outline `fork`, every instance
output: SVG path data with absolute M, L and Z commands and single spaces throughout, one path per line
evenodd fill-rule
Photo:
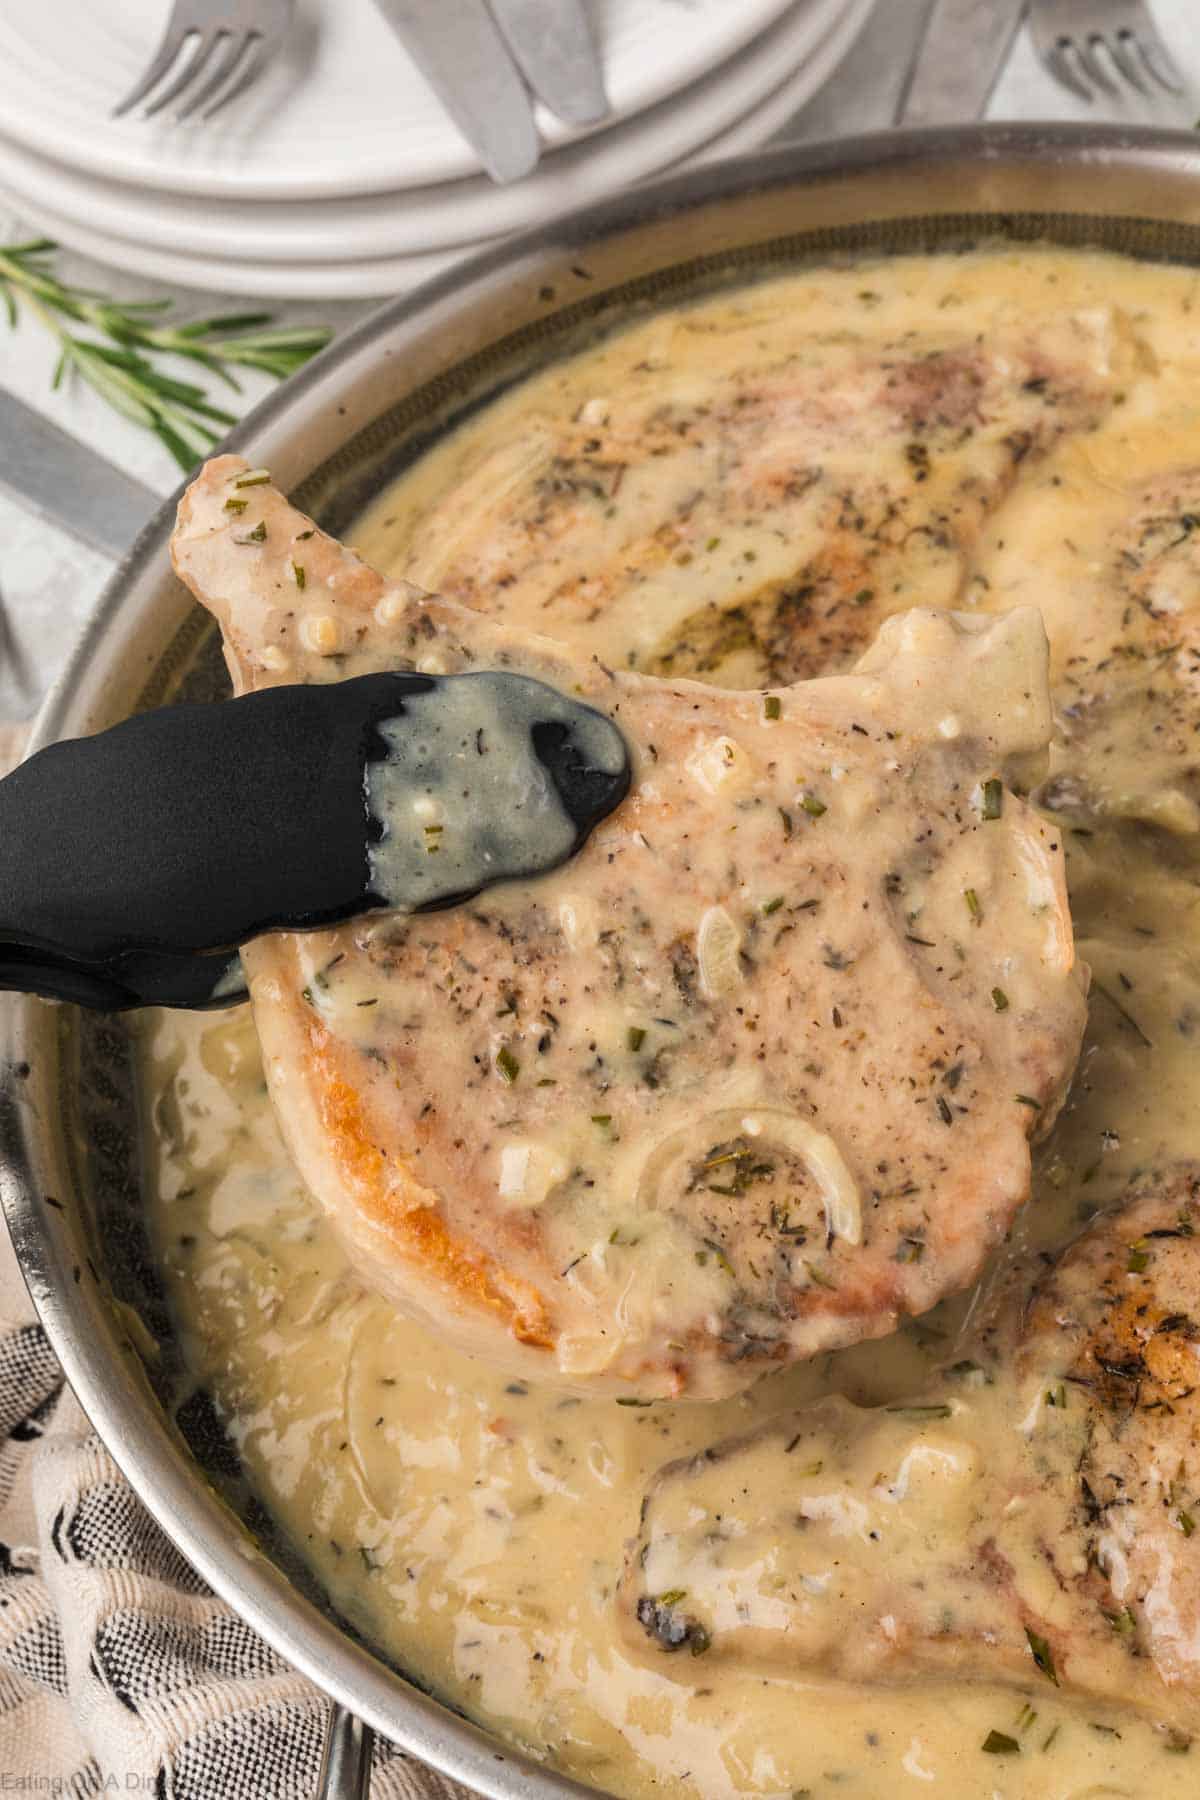
M 1031 0 L 1030 25 L 1036 51 L 1049 72 L 1062 84 L 1088 102 L 1097 98 L 1097 89 L 1112 95 L 1120 92 L 1122 81 L 1146 96 L 1159 88 L 1177 96 L 1185 92 L 1184 84 L 1144 0 Z
M 294 0 L 176 0 L 162 40 L 138 82 L 114 110 L 114 117 L 129 112 L 167 77 L 172 77 L 145 109 L 144 117 L 152 117 L 182 95 L 186 100 L 177 117 L 183 120 L 202 110 L 206 120 L 247 90 L 277 53 L 291 23 Z

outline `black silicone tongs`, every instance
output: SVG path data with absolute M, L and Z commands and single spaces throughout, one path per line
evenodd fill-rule
M 528 738 L 575 832 L 568 856 L 624 797 L 630 781 L 628 750 L 612 722 L 542 684 L 509 674 L 447 676 L 376 674 L 321 686 L 292 685 L 209 705 L 179 705 L 139 715 L 101 734 L 48 746 L 0 782 L 0 986 L 107 1010 L 154 1004 L 201 1009 L 246 998 L 235 947 L 266 930 L 323 927 L 398 901 L 377 891 L 370 853 L 385 833 L 369 804 L 368 777 L 393 746 L 418 707 L 427 724 L 431 708 L 472 696 L 455 685 L 485 679 L 497 694 L 523 687 L 524 715 L 545 694 L 545 717 L 531 719 Z M 561 848 L 547 860 L 531 852 L 521 868 L 496 858 L 485 878 L 428 902 L 416 895 L 403 911 L 457 904 L 496 880 L 539 874 L 564 860 Z

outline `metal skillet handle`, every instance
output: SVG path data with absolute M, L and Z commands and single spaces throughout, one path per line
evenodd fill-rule
M 373 1733 L 370 1727 L 336 1702 L 331 1702 L 315 1800 L 368 1800 Z

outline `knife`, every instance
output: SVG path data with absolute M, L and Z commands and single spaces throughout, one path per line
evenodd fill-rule
M 67 530 L 92 548 L 117 560 L 125 555 L 135 537 L 160 505 L 160 496 L 57 427 L 13 395 L 0 388 L 0 485 L 34 510 L 38 516 Z
M 491 178 L 498 183 L 515 181 L 530 173 L 538 162 L 540 146 L 529 95 L 493 17 L 482 0 L 376 0 L 377 6 L 462 134 L 477 152 Z
M 963 121 L 981 116 L 1024 12 L 1024 0 L 881 0 L 829 82 L 770 140 L 774 143 L 810 142 L 902 125 Z M 964 14 L 979 42 L 972 42 L 965 56 L 963 48 Z M 935 89 L 942 106 L 935 112 L 932 99 Z
M 594 124 L 606 116 L 610 108 L 604 88 L 599 58 L 582 0 L 489 0 L 490 8 L 526 81 L 551 112 L 570 125 Z
M 928 126 L 981 118 L 1006 60 L 1025 9 L 1025 0 L 933 0 L 909 82 L 896 116 L 897 125 Z
M 912 67 L 923 41 L 931 0 L 880 0 L 828 82 L 771 138 L 772 143 L 815 142 L 883 129 L 898 122 L 899 109 L 908 88 Z

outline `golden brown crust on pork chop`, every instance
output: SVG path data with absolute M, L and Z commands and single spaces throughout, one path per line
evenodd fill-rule
M 1009 1347 L 998 1365 L 959 1362 L 913 1403 L 869 1411 L 833 1397 L 661 1471 L 647 1493 L 619 1598 L 627 1640 L 649 1656 L 691 1648 L 768 1669 L 895 1681 L 944 1676 L 1039 1685 L 1135 1707 L 1180 1730 L 1200 1728 L 1200 1166 L 1186 1163 L 1140 1179 L 1066 1251 L 1037 1287 L 1024 1321 L 1009 1319 Z

